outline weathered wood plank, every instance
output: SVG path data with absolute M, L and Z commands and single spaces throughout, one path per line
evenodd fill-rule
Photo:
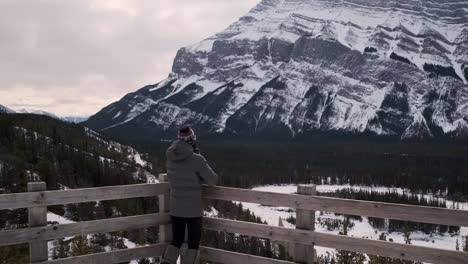
M 204 186 L 204 198 L 255 203 L 271 206 L 280 206 L 310 210 L 332 212 L 344 214 L 366 216 L 399 220 L 456 226 L 468 226 L 468 211 L 440 208 L 398 204 L 375 202 L 344 199 L 325 197 L 275 193 L 269 192 L 262 192 L 244 189 L 239 189 L 223 187 L 216 187 Z
M 47 225 L 47 207 L 41 206 L 43 207 L 38 207 L 28 208 L 28 217 L 29 227 L 38 227 Z M 30 258 L 31 262 L 40 261 L 44 261 L 48 259 L 48 248 L 47 241 L 32 241 L 29 245 Z M 27 186 L 28 192 L 32 192 L 45 191 L 47 187 L 45 182 L 30 182 Z
M 0 210 L 7 209 L 11 209 L 26 208 L 40 206 L 46 206 L 76 203 L 110 200 L 155 196 L 169 192 L 169 184 L 165 183 L 158 183 L 154 184 L 143 184 L 127 185 L 80 189 L 74 189 L 55 191 L 49 191 L 29 193 L 17 193 L 0 195 Z
M 39 262 L 35 262 L 32 264 L 106 264 L 119 263 L 126 262 L 143 258 L 153 257 L 161 255 L 165 248 L 167 244 L 157 244 L 155 245 L 138 247 L 136 248 L 120 250 L 93 254 L 80 256 L 61 259 Z
M 240 234 L 269 239 L 273 241 L 281 241 L 297 243 L 308 245 L 314 245 L 370 254 L 375 255 L 401 259 L 433 263 L 454 264 L 465 264 L 468 257 L 468 253 L 464 252 L 439 249 L 374 240 L 335 235 L 303 230 L 284 228 L 252 223 L 206 217 L 204 221 L 204 226 L 206 229 Z
M 294 262 L 273 259 L 250 255 L 228 251 L 212 248 L 204 247 L 200 247 L 200 258 L 203 260 L 226 264 L 294 264 Z
M 172 238 L 172 229 L 171 224 L 167 224 L 163 225 L 159 225 L 159 242 L 171 242 Z M 170 210 L 170 198 L 168 193 L 165 193 L 158 196 L 159 212 L 161 213 L 165 213 L 169 214 Z M 160 174 L 158 179 L 161 183 L 164 182 L 168 182 L 167 175 L 168 174 Z
M 27 228 L 8 230 L 0 232 L 0 245 L 7 245 L 31 242 L 42 241 L 72 236 L 119 231 L 151 227 L 157 226 L 161 224 L 166 224 L 170 222 L 170 216 L 167 214 L 148 214 L 142 215 L 107 219 L 81 222 L 68 224 L 54 225 L 42 227 Z
M 299 263 L 312 264 L 314 263 L 314 256 L 315 250 L 313 245 L 294 244 L 294 248 L 293 257 L 295 262 Z M 302 209 L 297 209 L 296 214 L 296 229 L 307 230 L 315 231 L 315 211 L 306 210 Z M 316 185 L 298 185 L 297 188 L 297 193 L 303 195 L 316 195 Z

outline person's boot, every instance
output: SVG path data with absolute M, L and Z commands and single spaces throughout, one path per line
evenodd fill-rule
M 184 254 L 181 255 L 181 264 L 199 264 L 199 250 L 191 249 L 187 249 Z
M 172 245 L 168 245 L 163 255 L 161 260 L 161 264 L 176 264 L 179 256 L 179 248 L 176 247 Z

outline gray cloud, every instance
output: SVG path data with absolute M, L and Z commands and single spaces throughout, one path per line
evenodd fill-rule
M 0 5 L 0 48 L 0 103 L 15 108 L 37 108 L 63 115 L 86 115 L 94 113 L 106 105 L 118 99 L 123 95 L 147 84 L 155 83 L 165 78 L 170 71 L 173 59 L 178 48 L 195 43 L 223 29 L 254 6 L 260 0 L 78 0 L 1 0 Z

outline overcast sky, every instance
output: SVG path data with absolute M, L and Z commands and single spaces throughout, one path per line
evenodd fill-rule
M 225 28 L 256 5 L 261 0 L 0 0 L 0 103 L 14 109 L 27 108 L 41 109 L 61 115 L 91 115 L 110 103 L 119 99 L 127 93 L 132 92 L 145 85 L 155 83 L 167 77 L 177 50 L 181 47 L 193 44 Z

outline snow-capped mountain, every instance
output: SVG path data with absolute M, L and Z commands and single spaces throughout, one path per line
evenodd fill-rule
M 0 104 L 0 113 L 8 114 L 12 114 L 16 112 L 15 111 L 7 107 Z
M 49 116 L 49 117 L 60 120 L 70 123 L 80 123 L 85 121 L 89 118 L 88 117 L 82 116 L 64 116 L 60 117 L 56 114 L 41 110 L 35 109 L 30 109 L 22 108 L 24 109 L 20 109 L 16 112 L 12 110 L 14 112 L 12 113 L 28 114 L 32 114 Z
M 48 116 L 55 119 L 59 119 L 61 118 L 52 113 L 46 111 L 35 109 L 29 109 L 24 108 L 17 110 L 16 113 L 26 114 L 30 114 L 43 115 Z
M 104 108 L 86 122 L 89 127 L 124 136 L 147 138 L 173 131 L 183 124 L 191 125 L 203 133 L 225 133 L 243 136 L 270 135 L 296 136 L 316 131 L 333 131 L 347 133 L 372 133 L 403 138 L 427 138 L 447 135 L 468 136 L 468 1 L 455 0 L 263 0 L 247 14 L 221 32 L 196 44 L 179 50 L 168 78 L 157 84 L 145 87 Z
M 61 121 L 62 120 L 66 122 L 73 123 L 80 123 L 85 121 L 90 117 L 73 116 L 63 116 L 65 117 L 61 117 Z

